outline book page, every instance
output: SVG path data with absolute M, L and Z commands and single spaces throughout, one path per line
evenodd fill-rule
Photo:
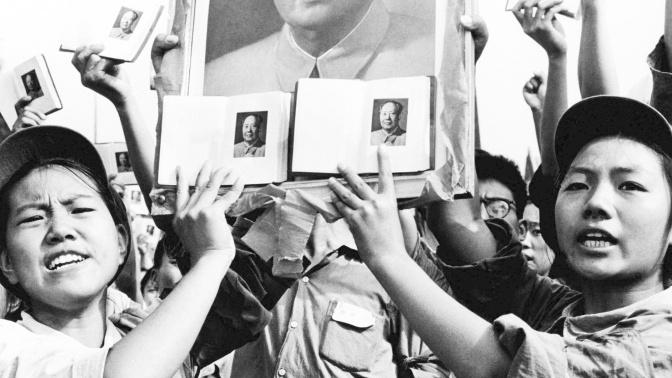
M 18 96 L 16 100 L 21 97 L 29 95 L 32 99 L 30 106 L 34 107 L 47 115 L 61 109 L 62 105 L 57 91 L 43 55 L 38 55 L 21 64 L 14 69 L 14 80 Z
M 103 44 L 105 48 L 100 55 L 105 57 L 127 61 L 133 61 L 146 42 L 161 12 L 163 7 L 155 1 L 125 0 L 109 0 L 102 2 L 88 2 L 84 5 L 87 9 L 72 13 L 73 19 L 67 21 L 61 48 L 62 50 L 71 51 L 84 44 Z M 80 16 L 85 13 L 87 17 Z
M 286 180 L 286 160 L 288 120 L 287 106 L 291 95 L 279 92 L 257 94 L 232 97 L 197 97 L 167 96 L 164 101 L 164 109 L 161 133 L 157 179 L 158 185 L 176 185 L 175 177 L 176 167 L 179 165 L 188 178 L 190 185 L 194 185 L 198 173 L 204 162 L 209 159 L 214 169 L 230 164 L 244 179 L 247 184 L 264 184 Z M 229 180 L 222 185 L 232 185 L 233 181 Z
M 361 163 L 359 173 L 378 173 L 377 150 L 379 145 L 383 143 L 387 145 L 394 173 L 418 172 L 430 169 L 431 113 L 431 79 L 427 77 L 411 77 L 409 78 L 397 78 L 372 81 L 367 83 L 367 92 L 364 104 L 366 112 L 365 127 L 367 132 L 365 137 L 359 140 L 360 159 Z
M 342 162 L 356 168 L 359 162 L 356 142 L 362 138 L 361 128 L 362 116 L 362 103 L 365 85 L 363 81 L 324 79 L 300 79 L 298 85 L 297 94 L 292 157 L 292 171 L 310 173 L 338 173 L 336 168 L 338 163 Z

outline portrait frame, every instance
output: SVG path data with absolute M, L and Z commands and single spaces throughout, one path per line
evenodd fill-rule
M 412 199 L 421 195 L 429 176 L 438 171 L 448 196 L 469 196 L 473 193 L 475 181 L 474 166 L 475 117 L 474 45 L 470 33 L 466 33 L 460 25 L 459 19 L 464 14 L 477 13 L 477 0 L 437 0 L 435 19 L 435 59 L 434 74 L 437 78 L 437 105 L 434 120 L 436 130 L 434 164 L 436 170 L 414 174 L 395 176 L 395 184 L 398 198 Z M 217 4 L 208 0 L 180 0 L 175 3 L 173 30 L 184 42 L 177 53 L 179 57 L 176 72 L 179 94 L 185 96 L 203 96 L 207 47 L 209 15 Z M 283 189 L 301 188 L 321 198 L 328 199 L 330 192 L 324 179 L 285 182 L 280 185 Z M 369 184 L 375 185 L 377 177 L 372 176 L 364 178 Z M 245 188 L 251 192 L 259 188 Z

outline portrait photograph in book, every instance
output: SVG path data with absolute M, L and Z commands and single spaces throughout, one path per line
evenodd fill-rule
M 258 157 L 265 157 L 265 124 L 268 113 L 267 111 L 261 111 L 259 112 L 249 112 L 237 113 L 236 118 L 236 132 L 234 141 L 233 154 L 233 158 Z
M 375 99 L 373 102 L 373 118 L 371 124 L 371 138 L 370 142 L 371 146 L 377 146 L 383 144 L 390 146 L 405 146 L 406 142 L 407 124 L 406 124 L 408 104 L 408 98 L 401 99 Z
M 115 153 L 115 158 L 117 167 L 117 171 L 118 173 L 129 172 L 133 172 L 132 167 L 130 163 L 130 160 L 128 156 L 128 152 L 124 151 L 123 152 L 119 152 Z
M 31 97 L 32 100 L 42 97 L 44 94 L 37 75 L 36 70 L 33 69 L 21 76 L 24 87 L 27 95 Z
M 109 37 L 114 38 L 121 40 L 130 40 L 133 32 L 142 15 L 142 12 L 125 7 L 121 7 L 118 15 L 110 32 Z

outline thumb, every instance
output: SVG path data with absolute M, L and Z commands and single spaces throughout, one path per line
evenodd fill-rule
M 163 57 L 167 51 L 171 50 L 177 46 L 179 42 L 179 38 L 174 35 L 167 35 L 163 33 L 158 35 L 157 35 L 153 43 L 151 51 L 151 57 L 154 68 L 157 73 L 160 72 L 160 69 Z
M 31 102 L 32 100 L 31 96 L 26 96 L 21 97 L 17 102 L 16 102 L 14 106 L 17 114 Z

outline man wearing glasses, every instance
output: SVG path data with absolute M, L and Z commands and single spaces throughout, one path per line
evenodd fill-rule
M 429 208 L 428 223 L 440 244 L 436 252 L 442 261 L 450 265 L 462 265 L 474 263 L 483 259 L 492 257 L 505 245 L 510 241 L 521 241 L 526 234 L 522 220 L 527 198 L 526 185 L 516 164 L 502 156 L 494 156 L 482 150 L 477 150 L 475 160 L 476 171 L 478 179 L 476 194 L 473 199 L 434 203 Z

